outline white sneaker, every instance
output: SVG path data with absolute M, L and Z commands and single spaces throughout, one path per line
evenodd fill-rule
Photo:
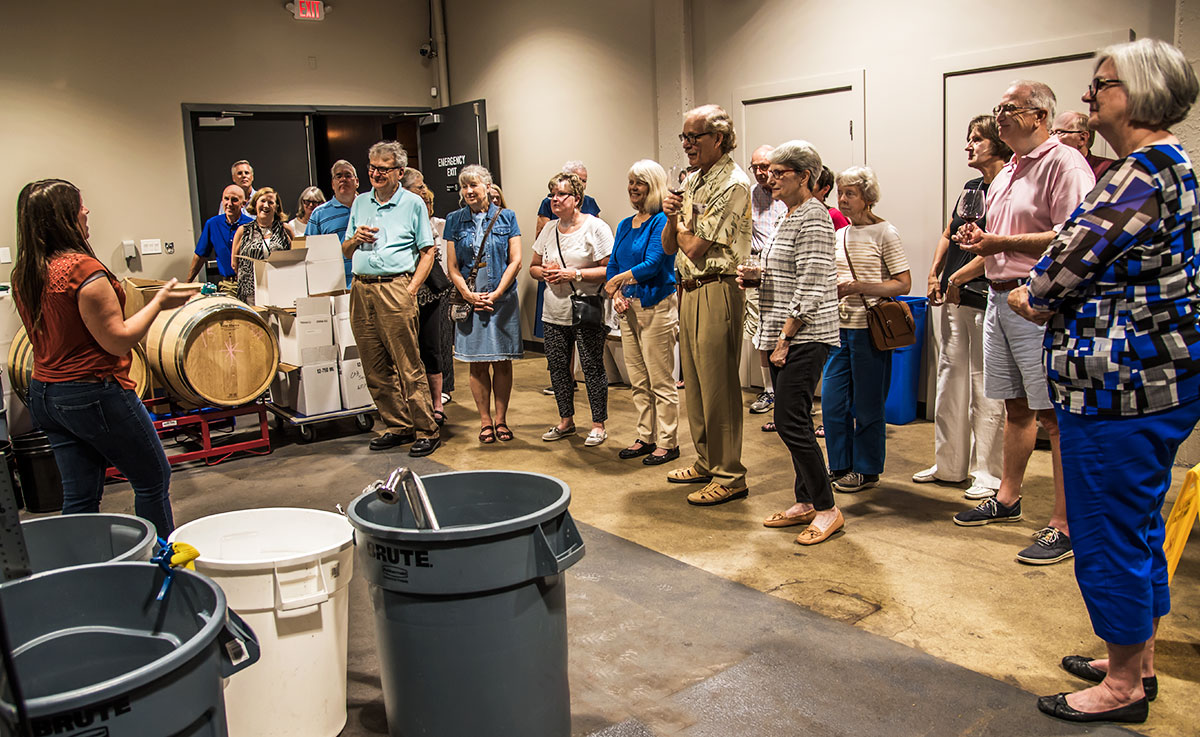
M 996 496 L 996 490 L 975 484 L 972 484 L 969 488 L 965 490 L 964 495 L 965 499 L 978 500 L 990 498 Z
M 928 483 L 936 481 L 937 465 L 933 466 L 918 472 L 912 475 L 912 481 L 916 483 Z
M 593 428 L 589 433 L 585 441 L 585 446 L 597 446 L 603 443 L 607 438 L 606 430 Z

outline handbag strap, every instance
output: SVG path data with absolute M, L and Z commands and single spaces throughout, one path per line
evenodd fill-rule
M 565 259 L 562 254 L 557 223 L 554 226 L 556 246 L 560 259 L 560 268 L 565 266 Z M 568 283 L 572 291 L 573 295 L 579 295 L 573 284 L 573 280 L 569 280 Z
M 852 276 L 855 281 L 859 281 L 851 259 L 849 253 L 849 245 L 848 232 L 843 245 L 844 254 L 850 269 Z M 861 292 L 857 295 L 863 303 L 864 309 L 870 309 L 870 305 L 868 305 L 863 294 Z
M 476 275 L 481 263 L 486 242 L 501 211 L 501 208 L 497 207 L 497 211 L 488 224 L 479 243 L 478 249 L 475 256 L 474 263 L 466 280 L 469 291 L 474 291 Z

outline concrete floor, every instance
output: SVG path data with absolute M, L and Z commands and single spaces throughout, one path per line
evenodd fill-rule
M 1082 684 L 1056 666 L 1063 654 L 1103 652 L 1089 625 L 1070 564 L 1034 568 L 1017 564 L 1013 556 L 1048 517 L 1052 501 L 1048 453 L 1036 452 L 1026 478 L 1025 523 L 999 527 L 957 528 L 949 517 L 969 504 L 955 487 L 913 484 L 908 477 L 931 463 L 932 424 L 924 422 L 889 429 L 887 473 L 880 488 L 838 498 L 847 519 L 846 533 L 811 549 L 791 544 L 797 530 L 767 530 L 759 520 L 791 504 L 791 461 L 777 436 L 757 430 L 765 417 L 747 415 L 744 449 L 751 492 L 749 499 L 711 508 L 693 508 L 684 501 L 688 488 L 664 484 L 664 469 L 616 459 L 616 452 L 631 441 L 634 412 L 627 388 L 610 393 L 609 442 L 595 449 L 583 446 L 583 437 L 550 444 L 538 436 L 555 421 L 554 399 L 540 393 L 547 381 L 542 358 L 518 361 L 510 424 L 518 436 L 512 444 L 478 445 L 478 422 L 461 369 L 455 401 L 448 406 L 447 442 L 434 456 L 411 463 L 418 472 L 496 468 L 539 471 L 560 477 L 572 488 L 571 515 L 585 526 L 588 555 L 568 576 L 575 735 L 790 735 L 815 726 L 830 734 L 1116 734 L 1070 728 L 1037 714 L 1032 695 L 1078 689 Z M 177 470 L 171 490 L 177 523 L 231 508 L 294 505 L 329 509 L 354 497 L 368 482 L 409 461 L 404 453 L 370 453 L 349 423 L 321 428 L 317 444 L 296 445 L 294 430 L 275 438 L 271 456 L 235 458 L 220 465 Z M 1194 705 L 1200 701 L 1200 544 L 1192 543 L 1175 575 L 1172 614 L 1163 620 L 1157 645 L 1161 695 L 1141 733 L 1162 737 L 1196 735 Z M 384 733 L 365 586 L 359 578 L 352 587 L 351 720 L 343 736 Z M 105 511 L 130 511 L 133 502 L 126 485 L 111 485 L 106 492 Z M 657 628 L 623 628 L 629 608 L 652 613 Z M 685 422 L 681 422 L 682 463 L 692 459 Z M 682 632 L 701 647 L 677 648 Z M 603 617 L 587 600 L 607 600 Z M 1168 506 L 1183 480 L 1180 468 Z

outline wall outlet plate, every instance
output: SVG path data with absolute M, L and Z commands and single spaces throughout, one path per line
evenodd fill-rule
M 157 254 L 162 254 L 162 243 L 160 239 L 144 239 L 140 241 L 141 249 L 141 253 L 144 255 Z
M 4 247 L 0 249 L 0 263 L 8 264 L 12 262 L 11 251 L 11 247 Z

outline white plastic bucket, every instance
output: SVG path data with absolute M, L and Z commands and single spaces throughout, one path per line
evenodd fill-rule
M 214 579 L 225 592 L 229 607 L 242 616 L 258 635 L 262 658 L 256 667 L 234 675 L 228 682 L 225 694 L 230 737 L 336 737 L 346 724 L 348 586 L 353 574 L 353 530 L 346 518 L 336 513 L 296 508 L 264 508 L 224 513 L 203 518 L 177 528 L 169 539 L 193 545 L 200 553 L 195 569 Z

